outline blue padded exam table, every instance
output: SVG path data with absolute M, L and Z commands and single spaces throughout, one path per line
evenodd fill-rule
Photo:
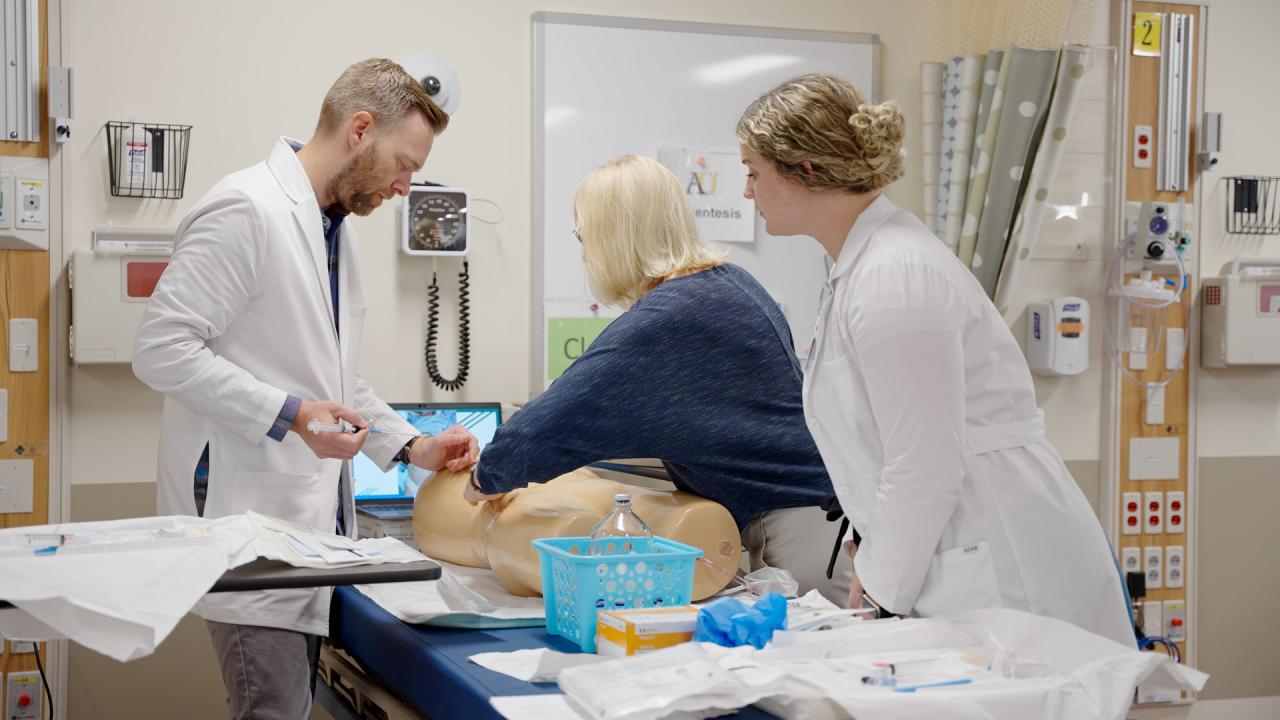
M 337 587 L 334 592 L 330 614 L 330 638 L 332 643 L 354 657 L 373 678 L 411 707 L 434 720 L 497 720 L 502 717 L 489 703 L 490 697 L 558 693 L 560 689 L 553 683 L 530 683 L 488 670 L 468 661 L 469 656 L 483 652 L 501 652 L 545 647 L 564 652 L 576 652 L 577 646 L 559 637 L 548 635 L 543 627 L 487 630 L 457 630 L 405 624 L 352 587 Z M 755 708 L 747 708 L 732 717 L 744 720 L 764 720 L 774 717 Z

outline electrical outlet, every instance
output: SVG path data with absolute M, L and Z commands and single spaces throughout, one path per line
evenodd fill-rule
M 1161 636 L 1164 630 L 1163 615 L 1163 604 L 1158 601 L 1149 601 L 1142 604 L 1143 612 L 1143 623 L 1142 630 L 1144 635 L 1149 636 Z
M 1146 492 L 1144 502 L 1145 520 L 1143 524 L 1143 530 L 1145 534 L 1163 534 L 1163 493 L 1157 492 Z
M 1186 563 L 1184 546 L 1166 546 L 1165 551 L 1165 588 L 1184 588 L 1186 572 Z
M 1154 134 L 1151 126 L 1135 125 L 1133 138 L 1133 168 L 1151 168 L 1154 144 Z
M 42 716 L 42 703 L 43 697 L 40 693 L 40 681 L 38 672 L 16 672 L 8 674 L 7 679 L 6 710 L 4 720 L 39 720 Z
M 1163 613 L 1164 637 L 1176 642 L 1186 642 L 1186 609 L 1185 602 L 1180 600 L 1168 600 L 1163 603 Z
M 1123 535 L 1136 535 L 1141 534 L 1141 511 L 1142 497 L 1140 492 L 1128 492 L 1123 494 L 1122 499 L 1123 517 L 1121 531 Z
M 1121 565 L 1124 573 L 1135 572 L 1143 572 L 1141 561 L 1141 549 L 1136 547 L 1127 547 L 1121 549 Z
M 1147 547 L 1143 549 L 1143 568 L 1146 574 L 1146 588 L 1149 590 L 1162 588 L 1163 566 L 1163 548 L 1159 547 Z
M 1186 516 L 1185 493 L 1178 491 L 1170 491 L 1166 497 L 1166 513 L 1165 532 L 1170 533 L 1185 533 Z

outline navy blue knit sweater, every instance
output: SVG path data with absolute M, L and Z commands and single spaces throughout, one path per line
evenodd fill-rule
M 505 492 L 533 482 L 542 482 L 605 458 L 661 458 L 678 488 L 717 501 L 730 511 L 740 527 L 767 510 L 815 505 L 834 491 L 803 417 L 800 371 L 788 325 L 778 306 L 750 274 L 736 266 L 727 264 L 661 283 L 610 324 L 560 378 L 501 427 L 482 455 L 477 482 L 486 493 Z

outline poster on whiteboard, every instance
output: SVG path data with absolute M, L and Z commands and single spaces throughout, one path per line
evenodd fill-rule
M 695 223 L 701 238 L 709 242 L 745 243 L 754 242 L 755 221 L 753 203 L 742 196 L 746 180 L 746 171 L 738 152 L 717 152 L 667 146 L 658 149 L 658 161 L 670 170 L 685 187 L 695 216 Z

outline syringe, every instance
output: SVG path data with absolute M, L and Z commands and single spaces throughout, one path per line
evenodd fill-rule
M 357 433 L 362 429 L 343 420 L 340 420 L 336 423 L 323 423 L 316 419 L 312 419 L 307 425 L 307 429 L 314 434 L 318 434 L 322 432 L 334 432 Z M 372 434 L 384 434 L 406 436 L 412 437 L 419 433 L 391 432 L 387 431 L 371 426 L 366 429 Z

